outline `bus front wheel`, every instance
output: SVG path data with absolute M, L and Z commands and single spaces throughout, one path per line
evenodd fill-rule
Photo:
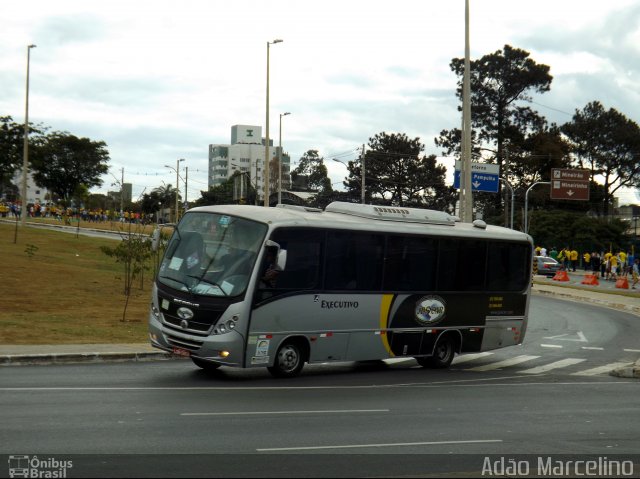
M 268 368 L 269 372 L 276 377 L 293 377 L 299 374 L 304 365 L 304 353 L 299 343 L 295 342 L 286 342 L 281 345 L 276 354 L 274 365 Z
M 421 366 L 425 367 L 441 369 L 448 368 L 451 364 L 455 356 L 456 344 L 453 336 L 448 335 L 441 338 L 437 343 L 434 349 L 432 356 L 415 358 Z

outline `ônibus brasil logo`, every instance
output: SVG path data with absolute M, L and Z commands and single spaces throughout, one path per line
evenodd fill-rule
M 423 297 L 416 303 L 415 315 L 418 322 L 425 325 L 431 325 L 435 324 L 444 318 L 445 314 L 445 302 L 441 297 L 432 295 Z

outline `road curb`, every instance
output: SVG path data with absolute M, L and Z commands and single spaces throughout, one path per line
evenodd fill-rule
M 42 354 L 34 354 L 10 355 L 0 356 L 0 366 L 36 365 L 57 364 L 111 362 L 167 360 L 176 358 L 175 357 L 162 351 L 156 352 L 143 352 L 121 353 L 116 352 L 74 353 Z
M 640 316 L 640 306 L 618 303 L 603 299 L 589 297 L 584 295 L 578 297 L 569 293 L 539 289 L 533 289 L 533 293 L 542 295 L 558 297 L 566 300 L 578 302 L 586 302 L 600 306 L 630 313 L 635 315 Z

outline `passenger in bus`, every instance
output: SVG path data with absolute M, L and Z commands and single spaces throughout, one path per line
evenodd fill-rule
M 228 235 L 229 248 L 226 255 L 224 255 L 219 263 L 222 268 L 225 277 L 232 275 L 250 275 L 253 267 L 260 243 L 260 236 L 247 224 L 239 221 L 230 227 L 230 231 Z
M 204 259 L 204 243 L 200 234 L 195 232 L 188 232 L 183 234 L 179 245 L 179 249 L 175 256 L 183 256 L 183 264 L 185 269 L 188 274 L 191 274 L 199 268 Z

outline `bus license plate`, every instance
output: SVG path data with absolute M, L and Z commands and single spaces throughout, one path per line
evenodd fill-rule
M 185 357 L 189 357 L 191 354 L 191 352 L 185 349 L 174 347 L 173 347 L 172 351 L 174 355 Z

